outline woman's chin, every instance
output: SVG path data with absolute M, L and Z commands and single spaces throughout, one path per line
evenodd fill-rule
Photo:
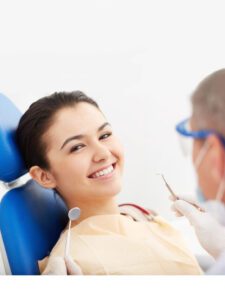
M 105 198 L 112 197 L 113 197 L 120 193 L 122 189 L 122 185 L 118 183 L 119 184 L 114 184 L 109 187 L 103 187 L 97 191 L 97 188 L 95 192 L 95 193 L 97 197 L 97 194 L 102 197 L 107 197 Z

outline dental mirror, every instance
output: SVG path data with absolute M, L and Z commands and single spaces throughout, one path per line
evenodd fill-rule
M 68 213 L 69 223 L 69 227 L 67 233 L 66 241 L 65 246 L 65 250 L 64 257 L 68 256 L 69 252 L 70 242 L 70 236 L 71 226 L 71 222 L 78 219 L 80 216 L 80 209 L 77 207 L 73 207 L 75 208 L 70 209 Z

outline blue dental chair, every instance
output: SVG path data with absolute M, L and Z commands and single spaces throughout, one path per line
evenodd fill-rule
M 21 114 L 12 102 L 4 95 L 0 94 L 0 180 L 5 187 L 6 192 L 0 202 L 0 230 L 6 254 L 12 275 L 35 275 L 39 274 L 39 270 L 37 261 L 47 256 L 58 239 L 61 232 L 67 224 L 67 209 L 61 198 L 51 190 L 44 189 L 32 180 L 27 181 L 25 184 L 15 187 L 18 179 L 27 172 L 17 147 L 15 139 L 15 130 L 18 124 Z

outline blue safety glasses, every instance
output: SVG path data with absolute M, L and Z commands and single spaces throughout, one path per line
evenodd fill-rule
M 195 139 L 203 139 L 209 136 L 209 135 L 215 133 L 211 130 L 206 130 L 192 131 L 190 127 L 189 121 L 190 119 L 188 118 L 178 123 L 175 128 L 176 128 L 176 131 L 183 136 L 187 137 L 191 137 Z
M 185 140 L 202 139 L 204 139 L 208 137 L 209 135 L 213 134 L 217 136 L 220 140 L 224 147 L 225 147 L 225 138 L 220 134 L 213 130 L 207 129 L 195 131 L 192 131 L 190 125 L 190 119 L 188 118 L 178 123 L 175 128 L 177 132 L 178 132 L 180 137 L 186 138 L 190 138 Z M 181 146 L 184 152 L 184 154 L 187 154 L 187 150 L 190 152 L 190 150 L 184 148 L 191 148 L 187 146 L 185 146 L 185 144 L 184 139 L 180 139 L 181 143 Z M 192 143 L 194 141 L 191 141 L 191 145 Z M 187 145 L 187 141 L 186 144 Z

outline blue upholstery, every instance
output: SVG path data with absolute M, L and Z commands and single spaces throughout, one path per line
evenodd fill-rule
M 63 201 L 51 190 L 44 189 L 32 180 L 30 180 L 23 186 L 10 190 L 2 199 L 0 207 L 0 225 L 4 243 L 6 249 L 9 262 L 13 274 L 39 274 L 37 260 L 41 259 L 50 253 L 62 230 L 66 226 L 67 220 L 67 210 Z
M 12 274 L 25 274 L 30 275 L 39 273 L 37 261 L 48 255 L 54 245 L 67 222 L 67 209 L 62 199 L 51 190 L 44 189 L 32 180 L 22 186 L 9 190 L 3 197 L 0 203 L 0 228 L 5 248 Z M 13 180 L 22 175 L 26 172 L 15 142 L 14 135 L 21 114 L 9 99 L 0 94 L 0 180 L 7 182 Z
M 19 121 L 21 114 L 14 104 L 6 97 L 0 93 L 0 180 L 2 181 L 9 182 L 14 180 L 21 176 L 27 172 L 16 145 L 14 139 L 15 129 Z

